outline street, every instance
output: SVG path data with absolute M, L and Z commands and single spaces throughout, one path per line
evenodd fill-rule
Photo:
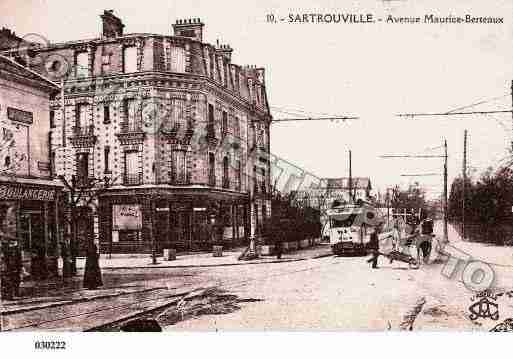
M 3 329 L 8 330 L 64 330 L 68 331 L 97 330 L 119 330 L 121 324 L 138 317 L 157 318 L 165 331 L 274 330 L 371 330 L 375 331 L 398 330 L 456 330 L 461 331 L 488 330 L 501 321 L 482 318 L 473 321 L 469 319 L 469 307 L 475 294 L 464 285 L 457 271 L 450 279 L 441 272 L 448 261 L 440 257 L 432 263 L 421 265 L 419 269 L 411 268 L 407 264 L 380 257 L 378 269 L 372 269 L 364 257 L 340 257 L 331 255 L 329 245 L 324 244 L 308 250 L 284 255 L 284 262 L 250 263 L 189 268 L 162 268 L 104 269 L 106 287 L 87 300 L 83 298 L 39 309 L 8 313 L 4 317 Z M 496 276 L 496 288 L 507 290 L 505 284 L 511 281 L 511 270 L 506 266 L 493 266 Z M 196 302 L 190 305 L 193 310 L 187 311 L 178 303 L 193 292 Z M 513 312 L 510 303 L 502 303 L 501 308 L 501 319 L 506 318 L 503 313 Z M 451 230 L 452 242 L 458 244 L 455 232 Z M 171 312 L 173 320 L 167 320 Z

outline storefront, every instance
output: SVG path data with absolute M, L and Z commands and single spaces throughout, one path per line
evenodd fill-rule
M 32 279 L 43 279 L 50 275 L 57 275 L 57 258 L 59 254 L 58 247 L 61 226 L 58 219 L 62 216 L 58 203 L 60 198 L 61 188 L 50 181 L 38 180 L 37 183 L 27 183 L 0 181 L 0 234 L 3 240 L 16 241 L 20 247 L 22 252 L 23 266 L 26 273 L 30 274 Z
M 245 242 L 249 236 L 248 221 L 248 201 L 247 196 L 237 193 L 195 190 L 138 189 L 130 190 L 112 190 L 100 196 L 100 252 L 105 253 L 150 253 L 154 247 L 159 254 L 165 248 L 174 248 L 180 251 L 198 250 L 211 248 L 214 243 L 220 243 L 226 246 L 233 246 Z

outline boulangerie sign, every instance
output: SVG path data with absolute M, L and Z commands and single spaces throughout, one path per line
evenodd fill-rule
M 126 205 L 113 205 L 113 228 L 116 230 L 137 230 L 142 228 L 142 215 L 140 205 L 134 204 L 128 204 Z

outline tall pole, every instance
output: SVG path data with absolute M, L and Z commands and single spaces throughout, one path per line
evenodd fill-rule
M 444 199 L 443 203 L 444 211 L 444 218 L 443 229 L 444 241 L 448 243 L 448 237 L 447 220 L 448 222 L 447 213 L 448 201 L 447 196 L 448 190 L 447 185 L 448 187 L 447 174 L 447 162 L 448 158 L 447 151 L 447 140 L 444 140 Z
M 512 106 L 513 104 L 513 81 L 512 79 L 511 86 L 511 90 L 512 102 Z M 512 149 L 513 151 L 513 137 L 511 143 Z M 513 111 L 512 113 L 512 121 L 513 119 Z M 512 123 L 513 125 L 513 120 Z
M 466 195 L 467 173 L 467 131 L 465 128 L 464 134 L 464 138 L 463 161 L 463 170 L 462 168 L 463 173 L 462 178 L 463 176 L 462 207 L 462 237 L 464 241 L 466 236 L 465 229 L 465 223 L 466 201 Z
M 349 179 L 348 183 L 349 191 L 349 201 L 352 202 L 352 164 L 352 153 L 350 149 L 349 152 Z

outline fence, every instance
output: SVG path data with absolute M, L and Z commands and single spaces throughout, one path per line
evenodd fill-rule
M 503 223 L 495 224 L 467 223 L 465 223 L 465 237 L 471 242 L 489 243 L 498 245 L 513 246 L 513 224 Z M 453 220 L 452 224 L 461 237 L 462 235 L 462 226 L 461 222 L 454 222 Z

